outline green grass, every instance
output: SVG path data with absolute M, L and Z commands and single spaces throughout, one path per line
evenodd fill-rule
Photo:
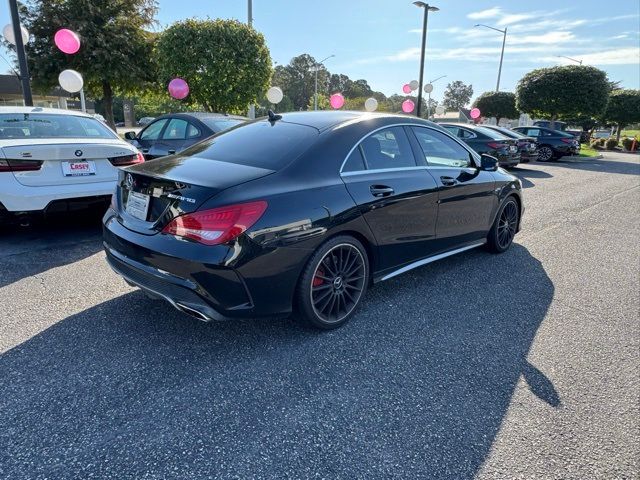
M 592 157 L 596 157 L 600 155 L 600 151 L 596 150 L 585 144 L 582 144 L 579 156 L 581 157 L 585 157 L 589 158 Z
M 623 130 L 622 133 L 622 137 L 628 136 L 626 137 L 633 137 L 640 138 L 640 130 Z

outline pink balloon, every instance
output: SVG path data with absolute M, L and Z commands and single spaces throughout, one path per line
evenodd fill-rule
M 54 41 L 57 47 L 63 52 L 67 54 L 74 54 L 79 51 L 80 47 L 80 39 L 78 35 L 74 32 L 68 29 L 60 29 L 55 33 L 54 37 Z
M 410 94 L 412 90 L 411 91 L 411 86 L 409 84 L 405 84 L 402 88 L 403 92 L 406 94 Z
M 187 83 L 184 79 L 180 78 L 175 78 L 170 81 L 168 86 L 168 90 L 171 96 L 176 99 L 180 100 L 186 98 L 189 94 L 189 87 Z
M 474 108 L 470 111 L 470 115 L 472 119 L 476 119 L 480 117 L 481 116 L 481 112 L 478 108 Z
M 408 99 L 404 101 L 403 100 L 402 107 L 403 112 L 408 113 L 412 112 L 413 111 L 415 107 L 415 103 L 412 100 Z
M 339 93 L 336 93 L 330 96 L 330 103 L 332 108 L 337 109 L 341 108 L 344 104 L 345 100 L 343 96 Z

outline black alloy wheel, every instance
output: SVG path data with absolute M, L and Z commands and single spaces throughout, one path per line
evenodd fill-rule
M 554 155 L 553 151 L 551 147 L 545 145 L 545 146 L 540 147 L 538 151 L 538 161 L 543 161 L 543 162 L 552 160 L 552 159 Z
M 513 241 L 518 227 L 519 217 L 519 209 L 515 199 L 509 197 L 503 205 L 494 223 L 488 236 L 488 246 L 491 251 L 495 253 L 502 253 L 509 249 Z
M 336 237 L 323 245 L 314 253 L 302 275 L 298 290 L 298 304 L 300 312 L 305 320 L 313 326 L 324 329 L 330 329 L 335 328 L 345 323 L 355 310 L 367 288 L 369 271 L 369 267 L 366 252 L 360 242 L 350 237 Z

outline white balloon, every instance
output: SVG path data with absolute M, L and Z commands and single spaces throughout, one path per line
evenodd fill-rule
M 281 102 L 283 98 L 283 94 L 282 90 L 278 87 L 272 87 L 268 89 L 266 96 L 270 103 L 275 104 L 277 104 Z
M 436 114 L 441 115 L 445 113 L 445 111 L 444 107 L 439 105 L 440 106 L 437 106 L 435 110 Z
M 431 84 L 425 84 L 423 88 L 425 93 L 431 93 L 433 90 L 433 85 Z
M 415 90 L 418 89 L 419 85 L 418 81 L 417 80 L 413 80 L 409 83 L 411 90 Z
M 61 72 L 58 77 L 60 86 L 68 92 L 73 93 L 79 92 L 83 87 L 83 78 L 81 74 L 74 70 L 68 69 Z
M 366 100 L 364 104 L 365 110 L 369 112 L 372 112 L 376 110 L 378 106 L 378 101 L 374 98 L 373 97 L 366 99 Z
M 4 26 L 2 33 L 4 37 L 10 44 L 15 45 L 15 38 L 12 24 L 8 24 Z M 29 32 L 24 26 L 20 25 L 23 43 L 24 44 L 28 43 L 29 39 Z

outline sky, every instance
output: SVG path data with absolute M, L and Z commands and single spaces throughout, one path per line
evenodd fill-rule
M 611 80 L 620 81 L 624 88 L 640 88 L 640 0 L 610 0 L 605 4 L 600 0 L 558 0 L 539 2 L 472 0 L 432 0 L 440 10 L 429 15 L 424 82 L 446 75 L 434 84 L 433 98 L 440 99 L 448 81 L 461 80 L 474 86 L 474 96 L 495 89 L 503 34 L 474 24 L 481 23 L 507 31 L 500 90 L 513 92 L 518 81 L 525 73 L 535 68 L 573 63 L 557 55 L 568 56 L 605 70 Z M 374 90 L 390 95 L 401 91 L 403 85 L 418 78 L 423 10 L 413 5 L 411 0 L 253 0 L 254 27 L 264 34 L 274 62 L 285 65 L 295 55 L 308 53 L 318 60 L 334 54 L 325 64 L 330 72 L 347 74 L 352 79 L 365 78 Z M 159 0 L 156 30 L 160 30 L 175 21 L 188 18 L 232 18 L 247 21 L 247 0 Z M 0 26 L 10 22 L 8 7 L 0 9 Z M 5 71 L 6 63 L 0 58 L 0 71 Z M 7 51 L 0 51 L 6 57 Z

